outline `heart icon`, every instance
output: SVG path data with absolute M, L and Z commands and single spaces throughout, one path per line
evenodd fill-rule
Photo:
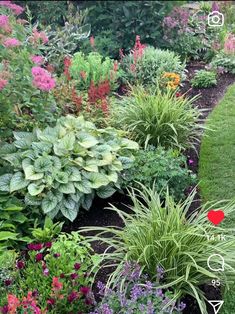
M 225 216 L 223 211 L 221 210 L 210 210 L 207 215 L 208 219 L 214 224 L 217 225 L 221 222 L 222 222 Z

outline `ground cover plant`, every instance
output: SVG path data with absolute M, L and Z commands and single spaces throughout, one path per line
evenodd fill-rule
M 138 149 L 138 144 L 121 136 L 122 132 L 116 130 L 111 128 L 101 129 L 97 129 L 93 123 L 84 120 L 82 116 L 76 118 L 72 116 L 66 116 L 57 121 L 56 127 L 52 128 L 49 127 L 42 131 L 38 129 L 31 133 L 14 133 L 15 140 L 12 145 L 6 144 L 2 149 L 2 159 L 8 161 L 12 166 L 15 172 L 2 175 L 0 179 L 1 181 L 0 191 L 12 193 L 16 191 L 21 191 L 25 197 L 25 201 L 28 205 L 32 205 L 40 206 L 45 214 L 50 215 L 53 219 L 57 214 L 62 215 L 72 221 L 76 218 L 79 211 L 80 206 L 89 210 L 96 193 L 99 197 L 105 198 L 111 196 L 118 187 L 118 174 L 126 167 L 130 166 L 132 159 L 131 151 Z
M 216 73 L 214 72 L 203 70 L 200 71 L 199 70 L 191 81 L 192 86 L 198 88 L 207 88 L 213 86 L 217 84 L 216 75 Z

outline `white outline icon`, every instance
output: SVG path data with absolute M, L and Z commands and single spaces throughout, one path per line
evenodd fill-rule
M 208 14 L 208 25 L 211 27 L 220 27 L 224 25 L 224 16 L 221 12 L 217 11 L 212 11 L 212 12 Z
M 224 263 L 225 265 L 224 258 L 219 254 L 212 254 L 207 260 L 207 264 L 209 269 L 216 272 L 217 271 L 224 271 Z M 214 268 L 210 266 L 210 262 L 211 258 L 213 258 L 214 257 L 219 257 L 220 259 L 220 261 L 216 261 L 214 262 L 219 264 L 218 267 L 219 268 Z
M 224 303 L 224 301 L 220 300 L 221 301 L 217 300 L 211 300 L 209 301 L 208 299 L 208 303 L 213 307 L 214 311 L 215 314 L 217 314 L 221 308 Z

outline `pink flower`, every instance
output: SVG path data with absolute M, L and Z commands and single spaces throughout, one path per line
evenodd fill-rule
M 43 270 L 43 274 L 46 276 L 50 275 L 49 274 L 49 270 L 50 269 L 46 268 Z
M 5 15 L 0 15 L 0 28 L 2 28 L 5 32 L 10 33 L 12 31 L 11 27 L 9 23 L 9 17 Z
M 4 40 L 3 44 L 6 48 L 17 47 L 21 45 L 21 43 L 18 39 L 14 38 L 8 38 Z
M 31 59 L 33 62 L 34 63 L 38 65 L 40 65 L 44 63 L 44 58 L 43 57 L 38 55 L 37 57 L 37 55 L 33 55 L 32 57 L 31 55 Z
M 43 245 L 40 243 L 37 244 L 31 243 L 29 244 L 28 245 L 28 249 L 31 250 L 39 251 L 40 250 L 43 248 Z
M 8 83 L 8 81 L 4 79 L 0 78 L 0 91 L 3 90 Z
M 75 279 L 79 276 L 75 273 L 72 273 L 70 276 L 73 281 Z
M 0 1 L 0 6 L 4 6 L 12 10 L 15 15 L 20 15 L 24 10 L 24 8 L 18 5 L 14 4 L 10 1 Z
M 33 85 L 37 88 L 43 91 L 49 91 L 54 88 L 56 84 L 50 73 L 44 69 L 40 67 L 33 67 L 32 69 L 33 81 Z
M 32 37 L 30 38 L 33 43 L 37 43 L 41 41 L 40 40 L 44 43 L 42 44 L 46 44 L 49 40 L 48 37 L 47 37 L 45 32 L 40 32 L 35 28 L 34 27 Z
M 22 269 L 26 266 L 25 265 L 24 261 L 20 260 L 16 262 L 16 266 L 18 269 Z
M 188 162 L 189 165 L 191 165 L 195 162 L 191 159 L 189 159 Z
M 45 244 L 44 242 L 44 247 L 47 248 L 51 248 L 52 246 L 52 242 L 46 242 Z
M 235 52 L 235 36 L 233 34 L 229 34 L 226 39 L 224 45 L 224 49 L 225 53 L 230 54 L 234 54 Z
M 93 48 L 95 45 L 95 40 L 93 36 L 91 36 L 90 39 L 90 44 Z
M 53 291 L 58 291 L 62 289 L 63 287 L 63 285 L 60 281 L 59 283 L 59 278 L 57 277 L 53 277 L 52 288 Z
M 220 9 L 219 5 L 215 0 L 212 4 L 212 9 L 210 10 L 215 11 L 220 11 Z

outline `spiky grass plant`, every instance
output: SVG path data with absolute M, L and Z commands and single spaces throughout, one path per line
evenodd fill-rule
M 124 224 L 124 228 L 112 227 L 87 227 L 82 231 L 97 231 L 96 236 L 89 237 L 89 241 L 100 241 L 107 244 L 107 248 L 103 255 L 103 258 L 106 266 L 116 266 L 116 270 L 110 275 L 108 285 L 115 285 L 122 269 L 124 261 L 135 261 L 139 263 L 144 271 L 149 274 L 152 279 L 156 276 L 156 268 L 161 266 L 164 270 L 164 277 L 162 281 L 162 288 L 169 288 L 174 290 L 175 298 L 178 299 L 187 294 L 193 296 L 197 301 L 202 313 L 206 313 L 205 297 L 200 287 L 203 284 L 210 283 L 212 279 L 218 278 L 223 286 L 228 287 L 230 282 L 234 281 L 235 269 L 235 239 L 232 234 L 231 230 L 212 225 L 207 218 L 207 213 L 209 208 L 222 208 L 226 216 L 235 211 L 235 201 L 231 201 L 221 207 L 221 202 L 214 204 L 207 204 L 187 217 L 191 205 L 195 195 L 195 191 L 190 194 L 184 202 L 177 203 L 166 193 L 165 202 L 161 201 L 161 197 L 154 189 L 147 189 L 142 185 L 141 190 L 132 190 L 130 194 L 133 205 L 129 207 L 133 212 L 129 214 L 113 206 L 111 207 L 122 219 Z M 219 254 L 223 256 L 225 262 L 224 271 L 213 272 L 208 268 L 207 261 L 212 254 Z M 226 235 L 226 241 L 208 240 L 208 236 L 216 235 L 221 234 Z
M 126 130 L 131 134 L 132 138 L 136 140 L 142 147 L 148 143 L 156 147 L 160 145 L 165 148 L 173 148 L 184 149 L 195 144 L 203 129 L 203 126 L 200 119 L 200 110 L 192 105 L 196 98 L 196 97 L 190 99 L 185 96 L 176 97 L 174 93 L 170 90 L 164 91 L 157 87 L 155 91 L 146 91 L 142 86 L 132 87 L 130 95 L 122 97 L 122 98 L 113 108 L 113 122 L 116 126 Z

